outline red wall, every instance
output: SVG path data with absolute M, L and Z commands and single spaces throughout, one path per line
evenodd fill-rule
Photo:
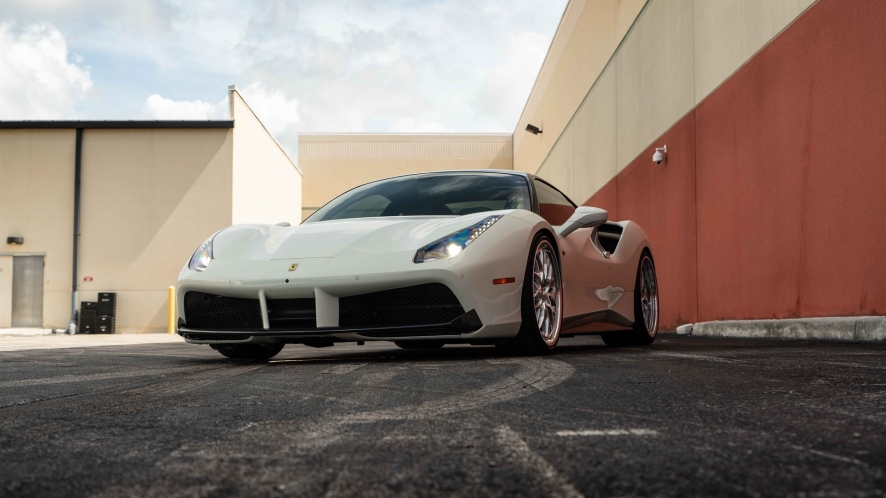
M 886 27 L 886 0 L 821 0 L 639 156 L 614 179 L 584 204 L 607 208 L 615 219 L 638 221 L 647 232 L 652 243 L 661 286 L 661 323 L 667 330 L 688 322 L 730 319 L 886 314 Z M 655 146 L 668 145 L 667 163 L 656 166 L 651 160 Z

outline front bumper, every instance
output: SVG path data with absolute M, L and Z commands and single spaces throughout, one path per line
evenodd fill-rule
M 420 339 L 438 339 L 470 341 L 514 337 L 520 328 L 520 301 L 531 227 L 523 220 L 505 217 L 495 225 L 500 229 L 514 223 L 503 237 L 481 236 L 462 254 L 453 258 L 417 264 L 413 262 L 414 251 L 377 254 L 351 254 L 339 257 L 268 260 L 214 260 L 204 272 L 182 271 L 177 288 L 177 302 L 183 321 L 178 332 L 189 342 L 202 344 L 229 343 L 228 336 L 243 342 L 273 342 L 323 338 L 345 341 Z M 393 333 L 402 331 L 392 327 L 376 330 L 339 326 L 339 300 L 347 297 L 431 283 L 443 284 L 450 289 L 466 312 L 475 312 L 481 326 L 473 330 L 451 329 L 451 335 L 440 332 L 451 324 L 423 325 L 434 330 L 434 335 L 411 335 L 407 338 Z M 314 299 L 316 304 L 316 328 L 311 330 L 270 330 L 266 319 L 262 327 L 238 330 L 190 329 L 183 299 L 190 290 L 227 297 L 266 300 L 295 299 Z M 515 283 L 493 286 L 493 280 L 513 276 Z M 215 334 L 211 339 L 197 340 L 197 334 Z M 264 305 L 261 312 L 267 317 Z
M 180 320 L 178 332 L 187 342 L 197 344 L 282 342 L 301 343 L 322 339 L 330 339 L 334 341 L 410 340 L 423 339 L 469 340 L 483 325 L 476 312 L 472 310 L 447 323 L 434 324 L 370 327 L 346 327 L 282 330 L 253 329 L 249 330 L 212 330 L 187 328 Z

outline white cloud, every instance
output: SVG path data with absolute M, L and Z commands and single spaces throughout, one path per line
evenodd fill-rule
M 418 122 L 414 119 L 410 118 L 403 118 L 392 123 L 390 127 L 390 132 L 401 133 L 448 133 L 453 131 L 441 123 L 432 121 L 424 121 Z
M 531 90 L 540 67 L 544 60 L 549 43 L 546 38 L 537 33 L 523 32 L 510 38 L 504 57 L 487 73 L 483 90 L 478 96 L 478 105 L 491 114 L 516 116 L 518 119 L 520 114 Z
M 146 117 L 153 119 L 186 120 L 227 119 L 227 98 L 217 104 L 213 104 L 199 100 L 191 101 L 175 101 L 165 98 L 158 94 L 154 94 L 148 97 L 143 107 L 143 112 Z
M 262 122 L 271 134 L 277 135 L 284 133 L 289 127 L 299 122 L 298 108 L 300 103 L 294 99 L 288 99 L 283 92 L 266 88 L 260 81 L 239 90 L 242 96 L 252 110 Z M 150 119 L 190 120 L 229 119 L 229 105 L 227 97 L 214 104 L 200 100 L 188 101 L 175 101 L 171 99 L 165 98 L 158 94 L 153 94 L 146 99 L 142 111 L 145 116 Z
M 21 30 L 8 23 L 0 24 L 0 119 L 10 120 L 23 119 L 52 119 L 76 117 L 78 104 L 86 97 L 86 93 L 93 85 L 88 68 L 82 67 L 80 61 L 70 59 L 65 39 L 57 29 L 47 24 L 31 25 Z
M 268 89 L 261 82 L 256 82 L 241 90 L 241 94 L 249 106 L 262 122 L 271 134 L 278 135 L 284 132 L 291 126 L 300 122 L 298 113 L 299 103 L 296 99 L 288 99 L 282 91 Z
M 297 131 L 320 132 L 403 131 L 511 132 L 515 126 L 567 0 L 510 0 L 406 2 L 399 0 L 261 0 L 133 0 L 125 2 L 110 0 L 3 0 L 5 18 L 21 23 L 50 21 L 60 28 L 78 53 L 86 53 L 103 94 L 90 97 L 92 119 L 131 119 L 136 116 L 199 119 L 225 117 L 226 105 L 217 104 L 228 84 L 239 83 L 247 101 L 283 145 L 294 151 Z M 194 100 L 174 100 L 184 93 Z

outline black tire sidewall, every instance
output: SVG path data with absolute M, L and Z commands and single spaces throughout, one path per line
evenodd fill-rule
M 556 342 L 552 345 L 548 345 L 542 338 L 535 315 L 532 297 L 532 271 L 536 252 L 543 241 L 547 241 L 553 250 L 560 280 L 561 298 L 562 302 L 562 272 L 561 261 L 558 247 L 553 239 L 545 233 L 540 233 L 535 236 L 529 252 L 524 278 L 521 300 L 521 315 L 522 321 L 520 333 L 528 335 L 534 345 L 537 352 L 541 354 L 551 353 L 556 347 L 559 341 L 560 329 Z M 562 311 L 560 317 L 560 328 L 562 328 Z
M 658 288 L 657 279 L 657 274 L 654 261 L 650 252 L 646 248 L 642 253 L 638 264 L 634 296 L 634 325 L 633 330 L 636 342 L 641 345 L 650 344 L 655 340 L 658 334 L 658 316 L 656 316 L 656 331 L 651 335 L 647 329 L 643 315 L 640 290 L 642 269 L 644 260 L 648 258 L 651 264 L 656 281 L 656 289 Z M 655 312 L 658 313 L 658 307 Z

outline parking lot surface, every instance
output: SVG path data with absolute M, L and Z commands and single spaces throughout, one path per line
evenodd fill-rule
M 886 345 L 819 342 L 709 339 L 664 335 L 650 348 L 607 348 L 595 337 L 564 340 L 556 355 L 519 359 L 497 355 L 493 348 L 448 346 L 437 351 L 406 351 L 384 342 L 316 349 L 291 345 L 269 363 L 234 363 L 205 346 L 170 343 L 0 352 L 0 496 L 441 496 L 882 496 L 886 484 Z

